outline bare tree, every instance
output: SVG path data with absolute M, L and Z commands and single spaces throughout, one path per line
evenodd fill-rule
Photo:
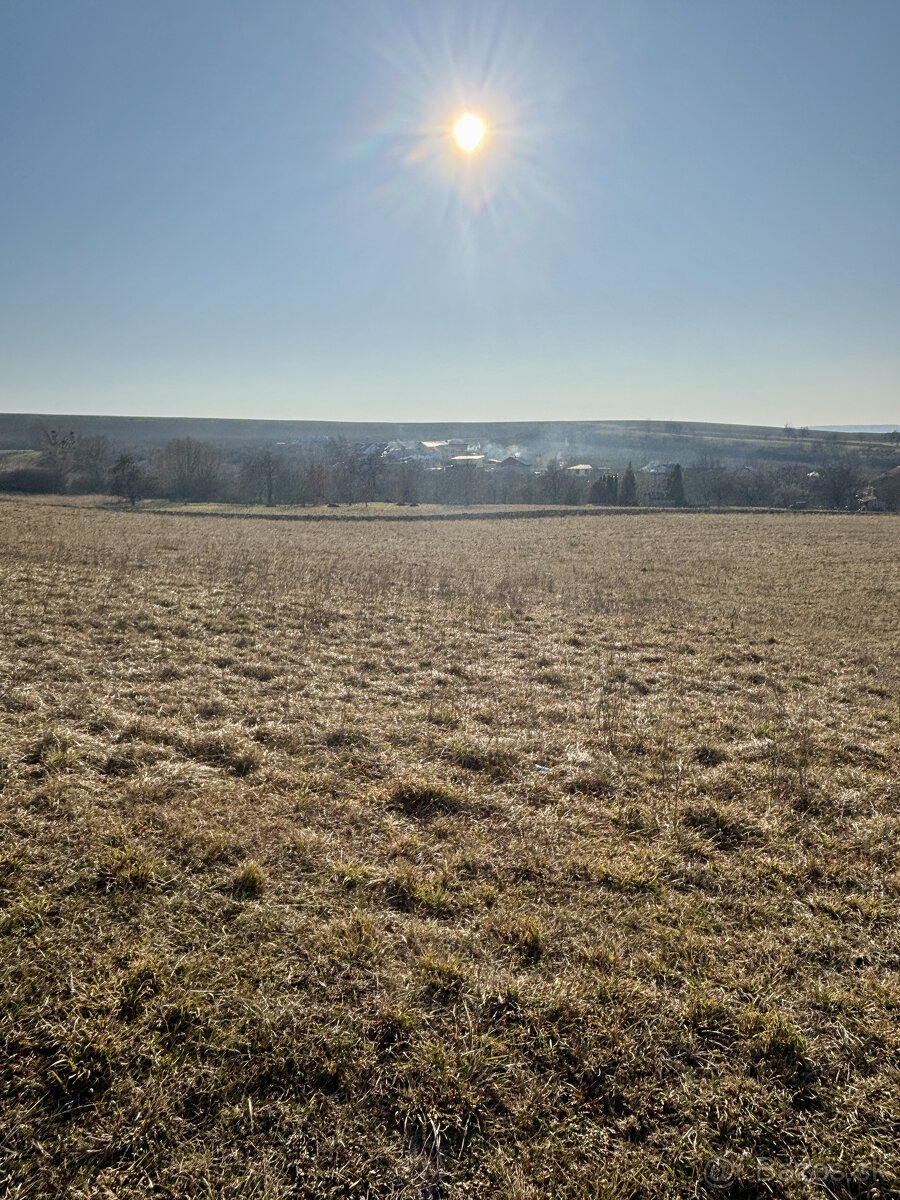
M 734 488 L 733 474 L 726 469 L 717 459 L 705 458 L 700 460 L 692 474 L 695 479 L 695 487 L 702 503 L 718 506 L 726 505 L 731 501 Z
M 125 499 L 134 507 L 142 489 L 143 476 L 132 455 L 123 452 L 112 467 L 110 474 L 110 484 L 115 494 Z
M 159 468 L 162 484 L 166 494 L 178 499 L 199 501 L 211 499 L 215 494 L 221 478 L 222 459 L 218 450 L 207 443 L 195 441 L 189 438 L 171 440 L 161 451 L 159 457 Z
M 310 464 L 306 473 L 305 492 L 312 504 L 323 504 L 328 497 L 330 480 L 328 470 L 323 463 L 315 462 Z
M 72 456 L 77 436 L 72 430 L 65 434 L 40 424 L 39 429 L 42 446 L 39 466 L 53 473 L 59 489 L 64 489 L 71 468 Z
M 845 508 L 853 505 L 857 489 L 861 486 L 862 479 L 858 464 L 848 461 L 836 463 L 820 468 L 817 489 L 824 506 L 831 508 Z
M 108 440 L 102 436 L 78 436 L 73 445 L 71 453 L 71 465 L 76 477 L 73 485 L 92 492 L 101 492 L 106 484 L 110 455 Z
M 276 500 L 276 493 L 283 464 L 281 458 L 270 448 L 265 448 L 250 458 L 244 465 L 242 474 L 254 500 L 261 500 L 268 507 L 274 507 Z
M 565 471 L 558 459 L 553 459 L 547 466 L 541 477 L 542 488 L 548 501 L 555 503 L 564 502 L 563 492 L 565 481 Z

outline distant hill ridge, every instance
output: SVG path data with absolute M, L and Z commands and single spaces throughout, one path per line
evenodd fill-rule
M 105 436 L 113 446 L 147 450 L 184 437 L 211 442 L 226 454 L 255 445 L 301 442 L 316 439 L 341 439 L 351 444 L 387 442 L 393 439 L 459 439 L 469 444 L 492 443 L 519 448 L 524 455 L 546 460 L 557 454 L 567 459 L 616 465 L 632 459 L 636 465 L 651 459 L 689 464 L 710 460 L 738 464 L 756 459 L 778 462 L 812 462 L 851 453 L 884 468 L 895 465 L 898 451 L 887 429 L 856 431 L 801 429 L 678 421 L 466 422 L 354 422 L 171 417 L 0 413 L 0 449 L 19 450 L 40 447 L 43 430 L 71 431 L 87 436 Z
M 811 426 L 810 430 L 838 432 L 885 434 L 900 431 L 900 424 L 871 424 L 869 425 L 837 425 Z

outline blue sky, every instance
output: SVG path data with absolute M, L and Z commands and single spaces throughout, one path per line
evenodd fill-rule
M 390 0 L 0 0 L 0 409 L 27 411 L 367 420 L 690 419 L 777 424 L 893 422 L 900 416 L 900 9 L 892 0 Z M 484 147 L 466 160 L 449 138 L 452 122 L 467 108 L 480 112 L 489 127 Z

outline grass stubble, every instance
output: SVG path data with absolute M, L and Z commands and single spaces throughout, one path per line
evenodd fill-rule
M 898 1195 L 898 822 L 900 725 L 897 520 L 887 517 L 659 515 L 436 525 L 297 526 L 5 504 L 0 507 L 0 1185 L 8 1197 L 392 1197 L 883 1196 Z

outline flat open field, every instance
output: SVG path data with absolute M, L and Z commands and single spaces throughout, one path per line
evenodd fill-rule
M 541 1200 L 545 1197 L 890 1196 L 900 1195 L 900 876 L 897 859 L 900 789 L 900 520 L 887 516 L 637 514 L 505 521 L 298 523 L 186 517 L 0 503 L 0 1191 L 10 1197 L 454 1197 Z

